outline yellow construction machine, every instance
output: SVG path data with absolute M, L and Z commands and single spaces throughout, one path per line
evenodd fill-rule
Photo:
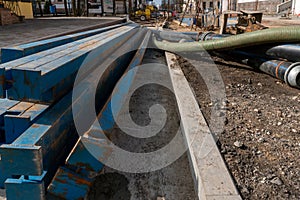
M 133 12 L 131 13 L 131 17 L 135 19 L 140 19 L 142 21 L 148 20 L 159 17 L 159 13 L 157 7 L 152 5 L 141 5 L 139 9 L 137 9 Z

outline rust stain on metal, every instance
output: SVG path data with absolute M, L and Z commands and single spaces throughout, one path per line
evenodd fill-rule
M 34 128 L 38 128 L 41 127 L 37 124 L 32 124 L 32 127 Z
M 89 171 L 94 171 L 94 169 L 89 165 L 85 163 L 79 162 L 77 162 L 76 165 L 83 168 L 87 169 Z
M 91 184 L 92 183 L 86 180 L 82 179 L 79 178 L 78 180 L 77 178 L 75 182 L 78 184 L 82 185 L 86 185 L 90 186 Z M 70 179 L 73 179 L 73 175 L 69 173 L 67 174 Z
M 78 47 L 79 49 L 83 49 L 98 42 L 100 41 L 97 40 L 91 40 L 89 41 L 79 45 Z
M 0 84 L 3 85 L 5 84 L 5 76 L 4 75 L 0 75 Z
M 63 179 L 56 178 L 55 180 L 58 182 L 65 184 L 68 182 L 65 180 L 61 180 Z M 68 174 L 68 176 L 69 176 L 69 175 Z

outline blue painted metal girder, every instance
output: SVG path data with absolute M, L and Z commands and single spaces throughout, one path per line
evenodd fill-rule
M 0 146 L 0 158 L 1 156 L 0 165 L 0 187 L 4 189 L 4 183 L 7 178 L 13 178 L 13 176 L 27 175 L 36 174 L 40 175 L 43 173 L 42 152 L 41 147 L 32 145 L 9 145 L 5 144 Z
M 16 105 L 8 110 L 7 109 L 7 113 L 9 113 L 4 116 L 4 125 L 5 143 L 10 143 L 12 142 L 18 137 L 33 123 L 35 119 L 43 113 L 48 107 L 48 105 L 37 104 L 25 102 L 21 102 Z
M 98 34 L 124 25 L 125 24 L 119 24 L 111 26 L 110 26 L 93 30 L 91 30 L 74 34 L 70 34 L 63 36 L 48 39 L 39 41 L 22 44 L 17 46 L 1 48 L 1 61 L 0 63 L 3 63 L 11 61 L 19 58 L 33 54 L 52 48 L 72 42 L 78 40 Z
M 92 172 L 98 172 L 103 168 L 103 164 L 99 162 L 96 158 L 91 155 L 85 147 L 81 140 L 83 139 L 80 137 L 75 146 L 71 152 L 67 160 L 66 161 L 66 166 L 74 171 L 79 173 L 81 174 L 85 174 L 89 175 Z M 100 141 L 98 144 L 98 140 L 94 140 L 96 144 L 101 145 Z M 90 139 L 92 140 L 87 140 L 88 142 L 93 140 L 93 138 Z M 99 146 L 95 147 L 99 149 Z
M 42 181 L 42 183 L 46 188 L 48 186 L 58 167 L 65 160 L 78 138 L 73 122 L 72 109 L 72 94 L 71 92 L 57 103 L 52 106 L 33 124 L 11 144 L 8 144 L 0 146 L 0 154 L 4 155 L 0 161 L 0 186 L 3 186 L 3 182 L 7 179 L 13 179 L 13 177 L 24 176 L 42 176 L 43 171 L 47 172 Z M 104 81 L 112 81 L 117 78 L 110 72 L 108 76 L 113 78 L 104 77 L 103 82 L 103 87 L 99 87 L 99 90 L 106 88 L 104 85 L 108 85 L 112 83 Z M 117 65 L 110 69 L 115 73 L 117 72 L 122 74 L 122 70 L 120 66 Z M 80 93 L 82 94 L 81 97 L 85 97 L 86 89 L 88 87 L 82 87 Z M 33 151 L 35 149 L 39 149 L 38 154 Z M 13 187 L 14 183 L 10 182 L 10 187 Z M 24 153 L 24 155 L 20 155 L 20 151 Z M 18 158 L 22 156 L 22 161 Z M 26 182 L 22 182 L 22 184 L 26 184 Z M 82 107 L 83 111 L 86 108 Z
M 3 143 L 5 143 L 5 125 L 4 121 L 5 115 L 6 115 L 8 110 L 12 107 L 19 103 L 19 101 L 15 101 L 7 99 L 0 99 L 0 144 Z
M 44 173 L 40 176 L 32 176 L 24 177 L 26 176 L 21 176 L 18 178 L 10 178 L 5 181 L 6 195 L 7 199 L 12 200 L 28 199 L 33 200 L 41 200 L 45 199 L 45 190 L 44 186 L 43 179 L 46 174 L 46 172 L 42 172 Z
M 78 138 L 73 123 L 71 104 L 72 100 L 72 94 L 70 93 L 56 104 L 44 112 L 42 117 L 41 117 L 34 123 L 11 144 L 4 144 L 0 146 L 0 155 L 2 156 L 0 160 L 0 187 L 4 186 L 3 184 L 6 179 L 21 175 L 30 176 L 41 176 L 44 170 L 48 172 L 45 176 L 44 184 L 47 186 L 55 173 L 58 167 L 66 158 Z
M 39 116 L 48 108 L 48 105 L 37 104 L 25 102 L 21 102 L 7 99 L 0 99 L 0 143 L 10 143 L 26 130 L 34 121 Z
M 48 194 L 52 196 L 58 196 L 63 199 L 67 199 L 68 196 L 76 194 L 76 198 L 80 199 L 84 199 L 87 195 L 89 188 L 84 184 L 79 184 L 76 186 L 81 188 L 77 193 L 72 183 L 73 178 L 83 180 L 87 177 L 92 177 L 92 175 L 98 173 L 103 169 L 103 165 L 96 157 L 100 159 L 106 159 L 110 155 L 112 150 L 104 134 L 104 132 L 96 126 L 92 126 L 84 135 L 80 137 L 75 146 L 66 160 L 66 167 L 74 173 L 67 177 L 63 174 L 61 174 L 61 170 L 65 169 L 65 166 L 60 168 L 48 189 Z M 129 76 L 125 76 L 126 80 L 122 80 L 122 84 L 117 84 L 116 93 L 112 94 L 117 96 L 119 108 L 114 108 L 114 112 L 119 112 L 121 108 L 123 100 L 125 97 L 130 87 L 136 71 L 130 71 Z M 113 127 L 114 123 L 114 120 L 112 116 L 111 103 L 111 96 L 99 115 L 99 120 L 101 127 L 107 130 Z M 127 70 L 134 68 L 141 63 L 150 37 L 150 31 L 147 34 L 135 55 L 131 61 Z M 97 149 L 96 154 L 91 154 L 87 149 Z M 62 185 L 61 180 L 65 180 Z M 92 183 L 93 179 L 89 182 Z M 127 42 L 131 44 L 131 41 Z
M 44 63 L 50 62 L 56 59 L 64 56 L 69 54 L 70 52 L 79 50 L 78 49 L 78 45 L 81 45 L 85 43 L 90 43 L 90 41 L 99 39 L 99 37 L 104 37 L 110 34 L 112 34 L 112 31 L 109 31 L 109 33 L 105 33 L 99 34 L 86 38 L 76 41 L 60 46 L 50 49 L 46 51 L 39 52 L 29 56 L 24 57 L 21 59 L 14 60 L 3 64 L 0 64 L 0 97 L 5 97 L 5 90 L 11 87 L 13 79 L 12 81 L 11 69 L 21 67 L 22 69 L 22 66 L 26 65 L 25 69 L 31 68 L 29 69 L 35 68 L 39 66 Z M 117 32 L 119 32 L 121 28 L 119 28 Z M 127 23 L 128 26 L 131 23 Z M 49 59 L 45 59 L 46 56 Z
M 92 180 L 86 177 L 83 177 L 79 176 L 74 172 L 73 171 L 63 167 L 60 167 L 55 176 L 52 182 L 49 186 L 48 191 L 48 195 L 49 199 L 73 199 L 71 200 L 80 199 L 84 199 L 86 192 L 90 187 L 92 183 Z
M 84 170 L 87 170 L 97 172 L 101 170 L 99 167 L 99 161 L 96 159 L 84 159 L 88 157 L 92 157 L 88 151 L 84 147 L 79 141 L 71 153 L 66 163 L 69 166 L 74 166 L 78 171 L 78 167 Z M 102 105 L 102 108 L 104 105 L 104 109 L 101 113 L 101 117 L 98 119 L 101 125 L 106 131 L 114 125 L 114 121 L 111 121 L 112 117 L 111 110 L 110 101 L 106 102 L 108 103 Z M 148 33 L 142 44 L 131 61 L 127 69 L 131 69 L 132 67 L 137 65 L 141 63 L 144 54 L 146 50 L 146 46 L 150 37 L 150 33 Z M 96 127 L 92 126 L 89 130 L 84 136 L 79 139 L 84 140 L 100 139 L 104 139 L 104 133 Z M 127 93 L 126 86 L 130 87 L 131 79 L 127 80 L 122 84 L 122 88 L 116 89 L 118 92 L 112 95 L 117 95 L 121 99 L 125 97 Z M 135 39 L 141 37 L 137 33 L 135 38 L 131 38 L 137 43 L 138 39 Z M 104 90 L 107 84 L 103 84 L 103 88 L 98 90 L 100 91 Z M 113 74 L 117 73 L 117 70 L 110 70 Z M 109 81 L 110 85 L 114 86 L 113 81 Z M 120 75 L 118 79 L 114 78 L 114 83 L 121 77 Z M 128 40 L 128 44 L 132 43 Z M 143 31 L 140 34 L 144 35 Z M 105 101 L 110 98 L 107 97 Z M 100 99 L 96 97 L 97 101 Z M 101 91 L 100 94 L 104 94 Z M 118 64 L 121 65 L 121 63 Z M 134 77 L 129 77 L 132 78 Z
M 34 63 L 37 64 L 24 65 L 11 69 L 11 73 L 13 80 L 13 86 L 7 90 L 9 99 L 27 100 L 31 101 L 54 102 L 69 91 L 72 88 L 74 79 L 77 71 L 86 57 L 92 50 L 98 54 L 98 60 L 103 60 L 111 53 L 130 38 L 137 31 L 135 26 L 131 26 L 127 25 L 118 29 L 106 32 L 102 34 L 96 39 L 77 46 L 76 50 L 74 49 L 70 52 L 66 49 L 66 54 L 62 57 L 53 60 L 52 56 L 43 58 Z M 89 70 L 92 70 L 93 65 L 91 65 Z M 39 62 L 43 62 L 40 66 Z M 63 90 L 58 90 L 59 87 Z
M 19 101 L 10 100 L 6 99 L 1 99 L 0 97 L 0 128 L 3 132 L 4 130 L 4 116 L 7 110 L 8 110 L 19 102 Z
M 5 91 L 5 79 L 6 81 L 5 76 L 5 71 L 4 69 L 0 67 L 0 98 L 4 98 L 6 96 Z
M 103 131 L 108 130 L 112 128 L 114 124 L 114 120 L 112 115 L 111 106 L 111 100 L 112 96 L 110 96 L 107 101 L 99 115 L 99 119 L 98 120 L 103 130 L 95 126 L 92 126 L 81 139 L 86 141 L 95 139 L 105 139 Z M 135 71 L 134 70 L 125 76 L 125 78 L 122 82 L 122 84 L 118 83 L 115 89 L 118 92 L 111 94 L 119 100 L 115 105 L 120 107 L 114 107 L 114 112 L 119 112 L 123 104 L 122 103 L 127 94 L 135 75 Z M 133 68 L 140 64 L 142 61 L 143 56 L 146 50 L 150 35 L 149 31 L 139 48 L 129 65 L 128 70 Z M 89 161 L 84 159 L 85 156 L 88 157 L 90 153 L 86 150 L 81 150 L 86 153 L 84 157 L 76 154 L 77 152 L 75 147 L 70 156 L 67 162 L 69 165 L 78 166 L 83 163 L 87 163 L 88 167 L 93 165 L 87 162 Z M 99 169 L 91 167 L 90 170 L 95 172 L 99 172 Z M 78 142 L 77 144 L 80 145 L 79 149 L 82 149 L 82 143 Z M 86 145 L 89 142 L 85 142 Z M 76 162 L 79 163 L 81 164 L 76 164 Z M 82 154 L 82 152 L 79 153 Z

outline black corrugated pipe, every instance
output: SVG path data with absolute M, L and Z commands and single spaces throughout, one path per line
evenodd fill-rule
M 262 52 L 262 51 L 267 55 L 275 57 L 280 58 L 286 59 L 293 62 L 300 62 L 300 44 L 284 44 L 280 45 L 266 47 L 262 47 L 262 49 L 258 51 Z M 257 48 L 256 50 L 253 51 L 257 51 Z
M 234 59 L 253 67 L 283 81 L 287 84 L 292 87 L 300 88 L 300 62 L 295 63 L 282 60 L 270 60 L 269 58 L 254 54 L 242 51 L 236 50 L 232 51 L 230 51 L 225 54 L 230 55 L 234 58 Z
M 300 44 L 278 44 L 275 46 L 269 46 L 271 45 L 265 46 L 259 46 L 259 48 L 256 47 L 252 48 L 246 50 L 248 51 L 258 53 L 262 53 L 273 57 L 286 59 L 293 62 L 300 62 Z M 229 36 L 231 35 L 223 34 L 216 34 L 212 32 L 208 32 L 201 34 L 199 37 L 201 41 L 214 40 L 221 39 Z

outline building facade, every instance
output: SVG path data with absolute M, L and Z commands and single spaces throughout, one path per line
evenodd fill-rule
M 267 14 L 287 13 L 289 10 L 291 14 L 298 15 L 300 14 L 300 0 L 238 0 L 237 3 L 237 10 L 255 10 L 262 11 L 266 14 Z

